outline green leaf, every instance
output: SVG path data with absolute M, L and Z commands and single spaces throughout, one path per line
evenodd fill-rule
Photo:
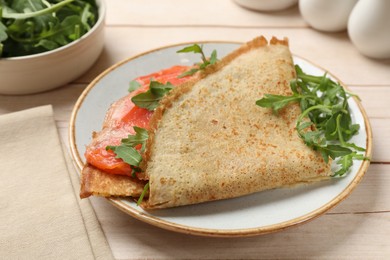
M 161 97 L 165 96 L 168 92 L 174 88 L 174 86 L 169 82 L 168 82 L 165 84 L 155 81 L 151 81 L 150 84 L 150 91 L 155 95 L 159 97 Z
M 187 76 L 191 76 L 193 75 L 201 69 L 198 68 L 195 68 L 191 69 L 187 71 L 184 72 L 178 76 L 178 78 L 182 78 Z
M 87 30 L 90 30 L 91 28 L 89 21 L 92 20 L 92 21 L 96 18 L 91 10 L 92 6 L 90 4 L 86 4 L 82 10 L 81 15 L 80 13 L 80 18 L 82 23 Z
M 340 157 L 351 154 L 352 152 L 352 150 L 348 148 L 344 147 L 340 145 L 328 145 L 324 147 L 322 147 L 322 150 L 326 152 L 330 158 L 335 159 L 336 157 Z
M 40 46 L 48 50 L 53 50 L 59 47 L 59 46 L 60 45 L 55 42 L 51 40 L 50 40 L 43 39 L 38 42 L 38 43 L 33 46 L 38 47 Z
M 132 166 L 133 170 L 138 171 L 138 167 L 141 161 L 142 161 L 142 157 L 139 151 L 133 148 L 138 145 L 142 145 L 141 152 L 143 152 L 145 148 L 146 142 L 149 136 L 147 130 L 136 126 L 134 126 L 135 133 L 134 135 L 130 135 L 126 138 L 123 138 L 120 145 L 116 146 L 107 146 L 105 150 L 112 150 L 116 154 L 116 158 L 120 158 L 125 162 Z
M 121 146 L 108 146 L 108 148 L 106 149 L 112 150 L 115 152 L 116 156 L 116 158 L 119 158 L 130 165 L 137 166 L 139 166 L 139 164 L 142 160 L 142 157 L 138 151 L 132 147 L 124 145 L 119 145 Z
M 367 150 L 366 149 L 362 147 L 355 145 L 357 144 L 351 143 L 344 143 L 344 146 L 349 147 L 357 151 L 363 152 Z
M 210 61 L 209 61 L 211 65 L 216 63 L 218 61 L 217 56 L 217 51 L 215 50 L 213 50 L 210 57 Z
M 137 201 L 137 206 L 139 206 L 142 202 L 144 198 L 144 197 L 149 191 L 149 182 L 147 182 L 144 187 L 143 191 L 140 196 L 138 200 Z
M 161 99 L 162 98 L 155 95 L 149 91 L 143 93 L 141 93 L 135 96 L 131 99 L 134 104 L 139 107 L 147 109 L 151 111 L 155 110 L 157 107 Z
M 329 140 L 337 140 L 338 136 L 337 116 L 338 115 L 333 115 L 326 121 L 325 126 L 325 135 L 328 141 Z
M 325 140 L 323 136 L 323 133 L 319 131 L 308 131 L 303 133 L 301 131 L 300 135 L 304 142 L 306 144 L 311 147 L 315 147 L 324 145 L 325 144 Z
M 129 85 L 128 92 L 132 92 L 136 90 L 141 87 L 141 84 L 135 80 L 134 80 L 130 82 Z
M 113 150 L 116 154 L 116 158 L 121 158 L 125 162 L 132 166 L 132 176 L 136 178 L 136 173 L 142 170 L 138 167 L 142 159 L 141 154 L 135 149 L 132 147 L 140 144 L 145 145 L 146 141 L 148 138 L 148 134 L 147 130 L 139 127 L 134 126 L 134 129 L 136 133 L 135 135 L 130 135 L 126 138 L 122 139 L 120 146 L 107 146 L 105 150 Z M 143 191 L 140 196 L 137 202 L 137 205 L 140 205 L 146 195 L 149 191 L 149 181 L 144 187 Z
M 340 166 L 339 170 L 334 173 L 333 177 L 340 176 L 342 176 L 348 172 L 350 168 L 353 164 L 353 160 L 370 160 L 370 158 L 366 157 L 363 155 L 356 152 L 352 152 L 351 154 L 346 155 L 342 157 L 337 161 L 337 165 Z
M 340 169 L 334 173 L 333 177 L 337 176 L 341 176 L 345 174 L 353 164 L 353 156 L 349 155 L 347 155 L 342 157 L 337 161 L 337 165 L 341 166 L 340 167 Z
M 82 25 L 82 23 L 80 17 L 77 15 L 73 15 L 65 18 L 61 23 L 62 32 L 63 32 L 68 35 L 67 37 L 72 40 L 75 40 L 79 38 L 80 36 L 80 28 Z
M 31 11 L 20 13 L 13 12 L 13 10 L 9 8 L 4 8 L 2 16 L 3 18 L 12 19 L 26 19 L 38 16 L 52 13 L 56 11 L 60 8 L 74 1 L 75 0 L 64 0 L 60 2 L 49 7 L 44 9 L 40 9 L 40 7 L 36 5 L 39 1 L 26 1 L 30 6 L 33 10 Z M 29 9 L 24 9 L 27 10 Z
M 217 56 L 217 51 L 213 50 L 211 54 L 210 59 L 207 59 L 203 51 L 203 46 L 201 46 L 197 44 L 193 44 L 193 45 L 185 47 L 182 49 L 177 51 L 177 53 L 197 53 L 201 54 L 201 58 L 202 62 L 196 64 L 197 67 L 185 72 L 179 75 L 178 78 L 182 78 L 188 76 L 194 75 L 197 71 L 203 70 L 208 66 L 214 64 L 218 61 Z
M 8 39 L 8 36 L 6 31 L 7 29 L 5 25 L 0 21 L 0 43 Z
M 128 137 L 121 140 L 122 144 L 127 145 L 125 146 L 135 147 L 135 146 L 140 144 L 143 145 L 145 144 L 148 138 L 148 134 L 147 130 L 136 126 L 134 126 L 134 129 L 136 133 L 135 135 L 129 135 Z
M 300 132 L 305 129 L 312 126 L 313 124 L 314 123 L 307 121 L 309 122 L 304 122 L 299 124 L 298 126 L 297 124 L 297 131 Z
M 177 51 L 177 53 L 203 53 L 202 47 L 197 44 L 193 44 L 193 45 L 185 47 L 184 48 Z
M 139 107 L 147 109 L 151 111 L 155 110 L 159 104 L 159 102 L 173 87 L 173 86 L 169 81 L 165 84 L 155 81 L 151 81 L 150 83 L 149 90 L 143 93 L 141 93 L 135 96 L 131 99 L 133 103 Z
M 328 154 L 324 151 L 320 149 L 317 149 L 320 153 L 322 157 L 323 158 L 325 163 L 327 164 L 329 162 L 329 158 Z
M 271 108 L 276 112 L 293 102 L 297 102 L 300 98 L 299 96 L 285 96 L 279 95 L 265 94 L 263 98 L 259 100 L 256 101 L 256 105 L 263 107 Z
M 297 80 L 294 79 L 290 81 L 290 87 L 292 91 L 294 94 L 298 94 L 299 96 L 300 92 L 298 90 L 298 85 Z

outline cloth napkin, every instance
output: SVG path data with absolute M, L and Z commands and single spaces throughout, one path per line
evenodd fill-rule
M 73 167 L 67 151 L 62 146 L 53 117 L 53 111 L 51 106 L 44 106 L 0 116 L 0 258 L 9 259 L 21 258 L 36 259 L 113 259 L 112 253 L 89 200 L 82 200 L 78 199 L 79 185 L 78 176 Z

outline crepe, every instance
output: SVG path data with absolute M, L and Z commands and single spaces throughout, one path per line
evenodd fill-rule
M 267 94 L 292 95 L 289 85 L 290 81 L 295 78 L 295 71 L 287 40 L 278 40 L 274 37 L 269 44 L 262 36 L 246 44 L 223 59 L 215 66 L 211 66 L 199 78 L 177 87 L 163 100 L 151 119 L 151 128 L 143 165 L 150 187 L 149 198 L 143 207 L 150 208 L 165 208 L 236 197 L 270 189 L 323 179 L 331 176 L 330 163 L 325 163 L 321 155 L 305 145 L 298 135 L 295 128 L 296 120 L 301 112 L 299 104 L 292 104 L 276 114 L 269 109 L 261 108 L 254 102 Z
M 80 198 L 86 198 L 92 195 L 99 196 L 107 197 L 114 196 L 140 196 L 142 192 L 146 182 L 128 176 L 115 174 L 111 174 L 107 173 L 88 164 L 86 164 L 82 171 L 81 177 L 81 181 Z
M 161 100 L 150 121 L 149 137 L 140 167 L 144 172 L 143 176 L 149 181 L 149 197 L 141 204 L 145 209 L 164 208 L 186 205 L 241 196 L 265 190 L 326 179 L 331 175 L 330 162 L 326 163 L 320 154 L 305 145 L 298 135 L 294 125 L 301 112 L 299 104 L 291 104 L 275 114 L 272 110 L 257 106 L 255 102 L 266 94 L 288 95 L 292 94 L 289 84 L 295 77 L 295 70 L 287 39 L 279 40 L 273 37 L 269 44 L 264 37 L 259 37 L 242 46 L 215 64 L 208 67 L 191 80 L 174 88 L 170 93 Z M 83 168 L 81 197 L 86 197 L 90 195 L 139 197 L 146 182 L 133 177 L 108 174 L 88 164 Z

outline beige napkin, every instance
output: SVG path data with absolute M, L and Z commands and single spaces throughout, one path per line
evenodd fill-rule
M 54 120 L 51 106 L 44 106 L 23 111 L 0 116 L 0 258 L 11 259 L 19 258 L 38 259 L 113 259 L 111 251 L 91 206 L 89 200 L 78 200 L 79 185 L 78 177 L 74 170 L 66 150 L 62 148 Z

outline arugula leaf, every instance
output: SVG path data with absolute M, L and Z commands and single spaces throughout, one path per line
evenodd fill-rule
M 134 80 L 130 82 L 129 85 L 128 92 L 132 92 L 136 90 L 141 87 L 141 85 L 138 81 Z
M 159 105 L 159 101 L 172 89 L 175 87 L 169 82 L 165 84 L 155 81 L 151 81 L 150 83 L 149 90 L 143 93 L 141 93 L 135 96 L 131 99 L 133 103 L 139 107 L 147 109 L 152 111 Z
M 20 0 L 10 1 L 4 0 L 0 0 L 0 57 L 14 57 L 35 54 L 55 49 L 65 45 L 79 38 L 91 29 L 97 20 L 98 14 L 97 6 L 95 0 L 65 0 L 61 1 L 55 0 L 28 0 L 30 1 Z
M 188 52 L 198 53 L 202 54 L 202 57 L 205 58 L 203 54 L 203 52 L 202 47 L 197 44 L 196 44 L 189 46 L 185 47 L 182 49 L 177 51 L 177 53 L 190 53 Z
M 159 96 L 163 96 L 167 94 L 170 90 L 174 88 L 174 86 L 169 82 L 168 82 L 165 84 L 161 83 L 157 81 L 151 81 L 150 84 L 150 88 L 149 88 L 151 92 L 155 95 Z
M 353 161 L 354 159 L 359 160 L 370 160 L 370 158 L 366 157 L 362 154 L 360 154 L 356 152 L 353 152 L 349 154 L 342 157 L 337 161 L 337 165 L 340 167 L 338 171 L 336 171 L 334 175 L 332 177 L 342 176 L 346 173 L 348 172 L 349 168 L 353 165 Z
M 336 159 L 336 157 L 340 157 L 351 154 L 352 152 L 352 150 L 347 148 L 340 145 L 333 145 L 329 144 L 322 147 L 319 147 L 321 150 L 322 151 L 326 153 L 327 155 L 333 159 Z
M 120 158 L 125 162 L 132 166 L 132 168 L 138 171 L 138 167 L 141 161 L 142 161 L 142 157 L 139 151 L 134 148 L 138 145 L 142 145 L 140 151 L 143 152 L 145 148 L 146 142 L 148 138 L 148 134 L 147 130 L 134 125 L 135 135 L 128 135 L 128 137 L 121 140 L 121 144 L 117 146 L 107 146 L 105 150 L 112 150 L 116 154 L 116 158 Z
M 217 56 L 217 51 L 215 50 L 213 50 L 210 57 L 209 64 L 213 65 L 214 64 L 218 61 Z
M 296 127 L 298 134 L 302 139 L 305 144 L 315 150 L 319 151 L 326 163 L 331 157 L 341 167 L 333 176 L 341 176 L 348 172 L 353 163 L 353 159 L 364 160 L 370 160 L 357 152 L 364 152 L 365 149 L 347 141 L 359 132 L 359 124 L 353 124 L 347 99 L 355 94 L 347 93 L 341 85 L 328 78 L 326 74 L 322 76 L 316 76 L 305 74 L 297 64 L 295 67 L 297 78 L 290 82 L 290 87 L 293 93 L 292 95 L 288 96 L 265 94 L 263 98 L 256 101 L 256 105 L 266 108 L 271 108 L 276 113 L 281 109 L 294 102 L 299 102 L 302 113 L 298 118 L 296 123 Z M 311 129 L 314 124 L 315 130 Z M 308 122 L 307 118 L 311 119 Z
M 190 76 L 194 74 L 200 70 L 199 68 L 193 68 L 189 70 L 184 72 L 178 76 L 178 78 L 182 78 L 188 76 Z
M 130 165 L 136 166 L 138 167 L 142 159 L 142 157 L 138 151 L 134 148 L 130 146 L 128 146 L 122 143 L 121 145 L 117 146 L 107 146 L 106 148 L 107 150 L 111 150 L 116 153 L 116 158 L 119 158 Z
M 273 109 L 276 112 L 283 108 L 289 104 L 298 101 L 301 97 L 298 95 L 293 95 L 289 97 L 288 98 L 284 96 L 278 95 L 265 94 L 263 99 L 257 100 L 256 103 L 258 106 L 265 107 L 269 107 Z
M 344 175 L 353 164 L 353 158 L 354 153 L 351 153 L 342 157 L 337 161 L 337 165 L 341 166 L 340 167 L 340 169 L 334 173 L 333 177 L 340 176 Z
M 130 147 L 134 147 L 138 145 L 142 145 L 141 151 L 142 153 L 145 148 L 145 144 L 148 138 L 148 133 L 146 129 L 135 126 L 133 127 L 136 133 L 135 135 L 129 135 L 128 138 L 123 139 L 121 140 L 122 144 L 123 144 Z
M 64 1 L 54 4 L 44 9 L 42 9 L 43 5 L 42 5 L 37 1 L 27 1 L 31 8 L 27 8 L 24 10 L 28 10 L 30 9 L 31 11 L 20 13 L 14 12 L 11 8 L 7 8 L 7 6 L 5 6 L 2 16 L 3 18 L 16 19 L 25 19 L 34 17 L 46 14 L 49 14 L 56 11 L 62 7 L 74 1 L 75 0 L 64 0 Z
M 201 58 L 202 62 L 196 63 L 196 67 L 189 70 L 179 75 L 178 78 L 181 78 L 186 76 L 190 76 L 201 70 L 203 70 L 209 65 L 215 64 L 218 61 L 217 56 L 217 51 L 213 50 L 209 59 L 208 60 L 203 51 L 203 45 L 193 44 L 193 45 L 185 47 L 182 49 L 177 51 L 177 53 L 192 53 L 190 52 L 197 54 L 197 53 L 201 54 Z
M 138 206 L 142 203 L 144 196 L 148 193 L 149 189 L 149 183 L 148 181 L 145 185 L 143 190 L 138 200 L 137 201 L 137 206 Z
M 0 22 L 0 58 L 2 55 L 3 49 L 4 47 L 2 42 L 6 41 L 8 38 L 8 34 L 7 36 L 6 29 L 7 29 L 5 25 L 1 22 L 1 19 Z M 2 8 L 0 5 L 0 19 L 1 17 Z

